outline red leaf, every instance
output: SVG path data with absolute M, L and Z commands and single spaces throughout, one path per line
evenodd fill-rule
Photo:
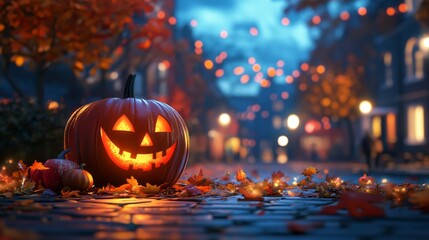
M 342 194 L 339 201 L 336 205 L 332 206 L 326 206 L 321 209 L 321 214 L 334 214 L 338 211 L 344 209 L 348 210 L 349 215 L 356 218 L 373 217 L 381 217 L 385 216 L 384 209 L 374 204 L 383 202 L 383 198 L 379 196 L 371 194 L 356 192 L 347 192 Z

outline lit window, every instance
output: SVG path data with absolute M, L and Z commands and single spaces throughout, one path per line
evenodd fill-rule
M 372 120 L 372 136 L 375 138 L 377 138 L 381 136 L 381 130 L 382 124 L 381 117 L 379 116 L 375 116 Z
M 424 76 L 424 68 L 423 70 L 424 62 L 424 54 L 419 48 L 416 38 L 412 37 L 407 41 L 405 49 L 405 53 L 406 73 L 406 82 L 410 82 L 422 80 Z
M 410 145 L 416 145 L 421 144 L 425 142 L 425 138 L 424 113 L 424 109 L 422 105 L 411 105 L 407 107 L 407 136 L 406 143 Z
M 396 143 L 397 139 L 396 134 L 396 117 L 394 113 L 388 113 L 386 117 L 386 135 L 387 141 L 389 144 L 393 144 Z
M 384 59 L 385 75 L 385 85 L 388 87 L 393 85 L 393 80 L 392 63 L 392 55 L 390 52 L 386 52 L 384 55 Z

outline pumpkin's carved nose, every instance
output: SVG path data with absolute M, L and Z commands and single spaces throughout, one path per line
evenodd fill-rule
M 153 143 L 148 133 L 146 133 L 140 145 L 141 146 L 153 146 Z

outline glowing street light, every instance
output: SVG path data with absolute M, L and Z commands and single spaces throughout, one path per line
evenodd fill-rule
M 299 117 L 297 115 L 293 114 L 292 114 L 288 116 L 287 120 L 287 124 L 288 128 L 293 130 L 298 128 L 300 121 Z
M 226 113 L 223 113 L 219 115 L 218 119 L 218 123 L 222 126 L 228 126 L 230 124 L 231 120 L 231 119 L 230 115 Z
M 364 101 L 361 101 L 359 105 L 359 109 L 362 114 L 369 114 L 372 110 L 373 107 L 371 102 L 367 100 L 362 100 Z
M 421 49 L 427 54 L 429 54 L 429 34 L 425 34 L 425 35 L 421 37 L 419 41 L 419 45 L 420 49 Z
M 284 147 L 288 145 L 289 140 L 286 136 L 282 135 L 280 136 L 279 136 L 277 141 L 279 146 Z

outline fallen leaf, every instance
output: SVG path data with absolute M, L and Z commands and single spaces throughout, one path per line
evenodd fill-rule
M 321 214 L 336 214 L 339 210 L 346 209 L 350 216 L 357 218 L 372 217 L 381 217 L 385 216 L 384 209 L 374 204 L 383 202 L 383 198 L 377 195 L 358 192 L 344 192 L 341 196 L 337 204 L 332 206 L 326 206 L 321 209 Z
M 314 167 L 310 167 L 312 166 L 308 167 L 305 169 L 304 170 L 302 173 L 302 175 L 306 176 L 307 177 L 311 177 L 313 175 L 318 173 L 320 171 Z
M 46 170 L 50 168 L 44 166 L 43 163 L 39 162 L 38 162 L 35 160 L 33 164 L 31 165 L 33 166 L 28 167 L 32 170 Z
M 429 213 L 429 190 L 423 190 L 425 191 L 415 192 L 410 195 L 409 201 L 413 204 L 419 209 L 426 213 Z
M 152 185 L 148 183 L 146 183 L 146 186 L 141 188 L 141 192 L 147 194 L 158 194 L 160 191 L 160 187 L 156 185 Z
M 63 198 L 69 198 L 76 197 L 80 197 L 79 192 L 78 190 L 67 191 L 61 190 L 62 199 Z

